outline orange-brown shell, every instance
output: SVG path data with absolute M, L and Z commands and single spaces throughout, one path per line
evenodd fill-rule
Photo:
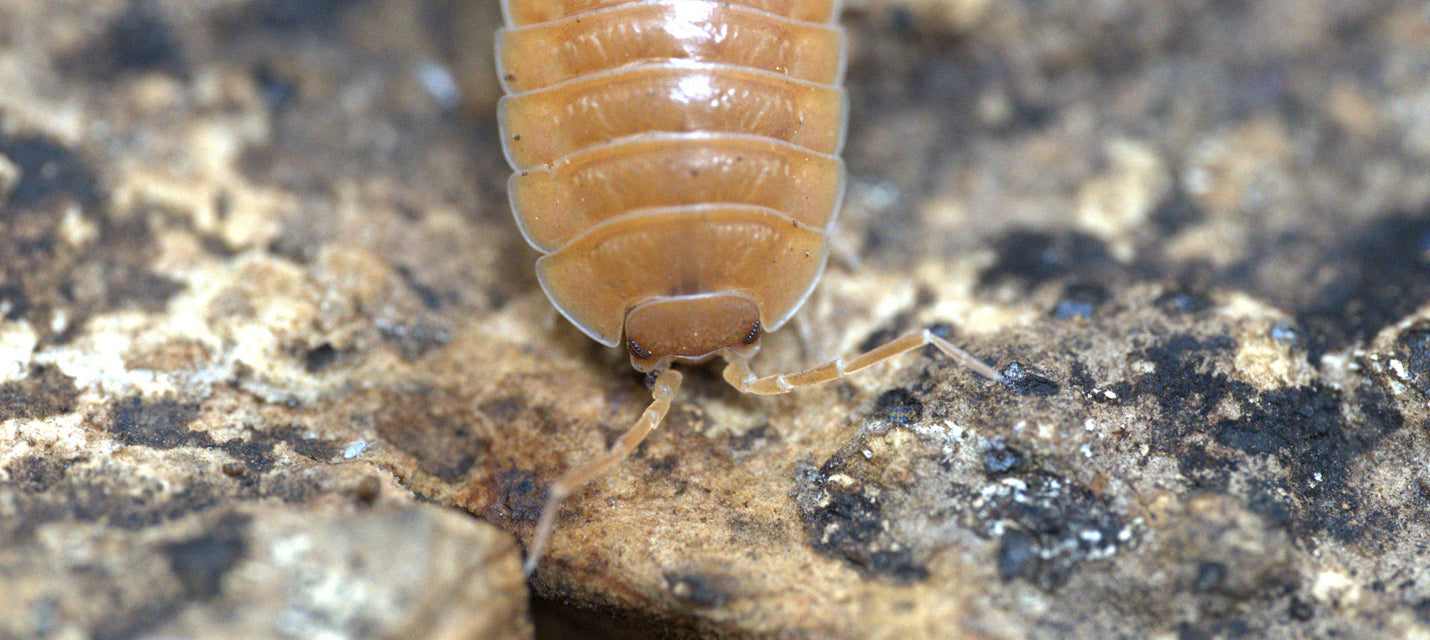
M 834 86 L 797 80 L 779 73 L 731 65 L 683 60 L 665 60 L 600 71 L 544 88 L 504 97 L 499 101 L 498 114 L 508 161 L 514 168 L 523 169 L 547 163 L 589 147 L 626 137 L 657 132 L 717 132 L 753 134 L 789 142 L 821 154 L 836 154 L 842 146 L 847 107 L 842 90 Z
M 641 208 L 689 205 L 716 202 L 756 205 L 774 209 L 807 226 L 824 231 L 829 227 L 843 194 L 843 171 L 839 159 L 770 138 L 750 135 L 700 132 L 687 134 L 653 133 L 584 149 L 549 164 L 513 174 L 508 188 L 511 204 L 521 230 L 533 246 L 544 252 L 554 251 L 593 225 Z
M 508 161 L 516 169 L 509 190 L 517 221 L 528 241 L 546 255 L 538 261 L 538 278 L 558 310 L 590 336 L 607 345 L 619 344 L 629 311 L 657 300 L 710 299 L 681 308 L 698 309 L 752 300 L 764 330 L 776 329 L 794 313 L 818 279 L 827 255 L 827 232 L 842 197 L 845 170 L 837 155 L 843 142 L 848 106 L 838 82 L 843 72 L 843 39 L 832 25 L 834 0 L 503 0 L 508 26 L 498 35 L 498 63 L 506 95 L 497 110 Z M 652 339 L 651 344 L 692 345 L 701 341 Z M 697 323 L 671 323 L 706 333 L 716 330 Z M 728 335 L 744 338 L 750 330 L 731 327 Z
M 500 31 L 496 42 L 500 81 L 507 93 L 519 93 L 553 85 L 580 76 L 637 62 L 665 59 L 686 59 L 737 65 L 781 73 L 794 78 L 826 84 L 838 83 L 843 72 L 843 34 L 831 25 L 795 20 L 738 5 L 715 2 L 654 2 L 646 1 L 607 7 L 576 16 Z
M 627 309 L 651 297 L 694 295 L 723 291 L 745 292 L 757 302 L 764 327 L 779 326 L 796 310 L 814 284 L 826 259 L 825 235 L 772 210 L 744 205 L 707 204 L 698 206 L 642 210 L 600 224 L 537 262 L 537 275 L 556 306 L 577 325 L 593 335 L 619 339 Z
M 519 26 L 556 20 L 617 5 L 632 4 L 631 0 L 503 0 L 503 7 L 507 26 Z M 827 23 L 832 21 L 839 4 L 833 0 L 727 0 L 719 4 L 739 5 L 798 20 Z

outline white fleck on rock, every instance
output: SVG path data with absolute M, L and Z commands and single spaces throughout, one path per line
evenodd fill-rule
M 1348 575 L 1336 570 L 1327 570 L 1317 574 L 1311 590 L 1312 596 L 1317 600 L 1338 606 L 1351 606 L 1358 602 L 1361 596 L 1361 589 Z
M 0 384 L 25 377 L 28 372 L 32 354 L 38 342 L 38 337 L 28 322 L 20 321 L 0 323 Z

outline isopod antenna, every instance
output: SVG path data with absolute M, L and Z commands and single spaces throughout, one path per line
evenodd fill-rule
M 748 357 L 731 354 L 723 375 L 727 382 L 743 393 L 766 395 L 789 393 L 793 390 L 836 380 L 912 350 L 931 345 L 969 369 L 995 382 L 1003 382 L 1002 375 L 976 357 L 926 329 L 908 332 L 900 337 L 848 360 L 842 358 L 799 372 L 758 376 L 750 369 Z
M 668 412 L 673 399 L 681 385 L 684 376 L 674 369 L 666 369 L 657 376 L 652 387 L 653 400 L 634 425 L 605 453 L 585 464 L 568 471 L 550 485 L 545 503 L 532 540 L 524 566 L 524 571 L 529 575 L 534 571 L 549 541 L 561 502 L 570 494 L 592 480 L 604 474 L 627 457 L 662 421 Z

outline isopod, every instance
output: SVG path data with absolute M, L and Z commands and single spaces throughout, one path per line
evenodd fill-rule
M 518 226 L 528 242 L 543 254 L 536 266 L 539 282 L 557 310 L 591 338 L 609 347 L 624 346 L 635 369 L 654 375 L 652 404 L 610 450 L 553 482 L 529 549 L 525 570 L 531 573 L 549 541 L 560 501 L 620 462 L 663 420 L 683 379 L 672 363 L 700 363 L 717 355 L 728 361 L 723 378 L 742 392 L 771 395 L 837 379 L 928 343 L 992 380 L 1000 377 L 992 368 L 927 330 L 915 331 L 849 360 L 841 359 L 797 373 L 756 376 L 749 367 L 764 332 L 776 330 L 801 306 L 821 275 L 828 253 L 827 235 L 842 200 L 846 172 L 839 156 L 847 123 L 847 100 L 841 87 L 846 45 L 835 20 L 838 0 L 502 0 L 505 24 L 496 37 L 496 59 L 503 90 L 498 116 L 506 158 L 515 171 L 509 183 L 509 197 Z

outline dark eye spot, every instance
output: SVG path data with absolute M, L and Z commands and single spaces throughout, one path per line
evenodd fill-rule
M 761 331 L 761 326 L 758 320 L 753 323 L 753 324 L 750 330 L 744 338 L 743 340 L 743 344 L 750 345 L 754 343 L 759 339 Z
M 651 352 L 640 345 L 633 339 L 627 339 L 627 345 L 628 351 L 633 354 L 642 359 L 647 359 L 651 357 Z

